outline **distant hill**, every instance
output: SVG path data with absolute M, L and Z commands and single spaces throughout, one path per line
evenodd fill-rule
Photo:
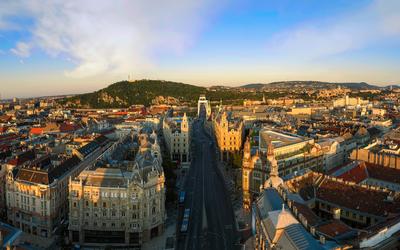
M 367 89 L 382 89 L 383 87 L 374 86 L 363 82 L 359 83 L 335 83 L 312 81 L 300 81 L 274 82 L 266 84 L 258 83 L 247 84 L 240 87 L 215 86 L 207 88 L 183 83 L 169 81 L 155 80 L 138 80 L 133 82 L 125 81 L 117 82 L 97 91 L 65 98 L 60 102 L 71 106 L 93 108 L 124 108 L 136 104 L 142 104 L 147 106 L 155 104 L 163 104 L 178 105 L 183 104 L 192 105 L 196 105 L 199 95 L 205 94 L 209 100 L 216 102 L 222 100 L 226 104 L 242 104 L 244 99 L 258 100 L 262 100 L 264 94 L 266 99 L 285 96 L 285 93 L 278 91 L 273 91 L 273 89 L 302 89 L 311 88 L 318 89 L 335 88 L 339 86 L 346 87 L 354 90 Z M 300 91 L 297 98 L 311 98 Z M 243 88 L 255 91 L 243 91 Z M 395 85 L 393 88 L 399 87 Z
M 338 83 L 327 82 L 313 81 L 281 81 L 279 82 L 273 82 L 264 84 L 260 83 L 254 83 L 248 84 L 241 86 L 241 88 L 254 89 L 263 90 L 261 89 L 278 88 L 286 89 L 297 88 L 313 88 L 317 89 L 332 88 L 336 88 L 339 86 L 347 88 L 354 90 L 369 89 L 379 89 L 384 88 L 378 86 L 369 84 L 364 82 L 360 82 Z
M 206 94 L 207 98 L 214 101 L 224 100 L 224 102 L 238 102 L 242 103 L 243 99 L 262 99 L 262 94 L 257 93 L 243 92 L 227 89 L 212 89 L 208 90 L 207 88 L 181 83 L 168 81 L 154 80 L 138 80 L 133 82 L 124 81 L 117 82 L 95 92 L 78 95 L 63 100 L 63 103 L 75 104 L 80 107 L 101 108 L 109 108 L 128 107 L 135 104 L 143 104 L 147 106 L 154 104 L 169 104 L 176 105 L 184 103 L 192 104 L 196 103 L 201 94 Z

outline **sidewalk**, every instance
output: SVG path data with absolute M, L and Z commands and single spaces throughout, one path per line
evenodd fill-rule
M 239 227 L 238 229 L 239 231 L 244 230 L 249 228 L 251 223 L 251 214 L 249 211 L 245 211 L 243 207 L 243 203 L 242 194 L 236 190 L 235 185 L 233 179 L 234 177 L 232 172 L 230 171 L 226 171 L 226 167 L 230 168 L 229 167 L 225 162 L 218 162 L 218 166 L 220 169 L 224 179 L 227 188 L 230 194 L 232 205 L 236 219 L 237 222 Z
M 166 249 L 166 246 L 167 238 L 171 237 L 175 238 L 175 235 L 176 223 L 175 223 L 168 225 L 168 226 L 163 234 L 163 235 L 160 236 L 152 239 L 150 241 L 143 244 L 142 247 L 143 250 L 162 250 Z
M 23 232 L 20 237 L 19 240 L 20 243 L 23 243 L 31 249 L 55 249 L 60 248 L 55 245 L 57 240 L 57 236 L 55 236 L 51 238 L 46 238 L 30 234 L 25 233 Z

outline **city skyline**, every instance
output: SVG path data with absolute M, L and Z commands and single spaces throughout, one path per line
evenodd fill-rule
M 104 87 L 116 81 L 127 79 L 129 74 L 136 79 L 163 79 L 204 86 L 219 85 L 237 86 L 244 83 L 295 80 L 312 80 L 338 82 L 366 82 L 379 85 L 399 84 L 400 80 L 397 74 L 399 62 L 400 17 L 396 14 L 400 9 L 400 3 L 396 1 L 369 0 L 351 1 L 338 0 L 334 1 L 285 1 L 261 3 L 254 1 L 223 1 L 216 4 L 210 1 L 176 1 L 172 4 L 164 4 L 145 1 L 122 1 L 117 4 L 112 4 L 106 1 L 90 1 L 48 2 L 42 7 L 43 2 L 5 1 L 0 4 L 0 90 L 2 98 L 40 96 L 90 92 Z

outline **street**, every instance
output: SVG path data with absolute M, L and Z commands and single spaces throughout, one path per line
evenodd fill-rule
M 216 148 L 213 141 L 206 132 L 204 126 L 205 112 L 202 112 L 201 117 L 194 122 L 192 128 L 192 160 L 190 169 L 187 174 L 186 180 L 184 186 L 186 193 L 184 208 L 190 208 L 190 213 L 189 226 L 187 232 L 183 234 L 178 233 L 178 242 L 177 249 L 239 249 L 238 245 L 239 241 L 236 230 L 234 215 L 229 195 L 226 189 L 223 178 L 217 167 L 217 161 Z M 178 216 L 178 232 L 182 221 L 182 216 Z

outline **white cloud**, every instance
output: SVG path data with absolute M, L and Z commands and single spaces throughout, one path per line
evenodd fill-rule
M 365 48 L 377 42 L 386 41 L 400 38 L 400 1 L 396 0 L 376 0 L 364 8 L 341 15 L 343 16 L 328 17 L 324 20 L 314 20 L 310 22 L 279 33 L 273 36 L 267 43 L 267 49 L 269 53 L 273 55 L 305 60 L 318 58 L 354 50 Z
M 23 15 L 32 19 L 34 23 L 31 29 L 31 39 L 27 41 L 20 41 L 12 51 L 16 55 L 24 57 L 29 56 L 29 46 L 40 48 L 50 55 L 70 59 L 76 66 L 65 74 L 74 77 L 85 77 L 97 75 L 107 72 L 126 75 L 130 73 L 139 73 L 153 67 L 155 62 L 154 58 L 160 53 L 181 53 L 192 44 L 196 36 L 210 16 L 217 6 L 209 0 L 204 1 L 190 0 L 177 0 L 163 1 L 156 0 L 116 1 L 100 0 L 42 1 L 37 0 L 25 1 L 9 1 L 5 0 L 0 7 L 8 10 L 6 14 L 0 14 L 0 21 L 6 22 L 8 17 L 15 15 Z
M 16 55 L 20 57 L 21 57 L 25 58 L 30 56 L 30 51 L 32 46 L 30 44 L 23 42 L 18 42 L 16 45 L 16 47 L 11 49 L 11 52 Z

